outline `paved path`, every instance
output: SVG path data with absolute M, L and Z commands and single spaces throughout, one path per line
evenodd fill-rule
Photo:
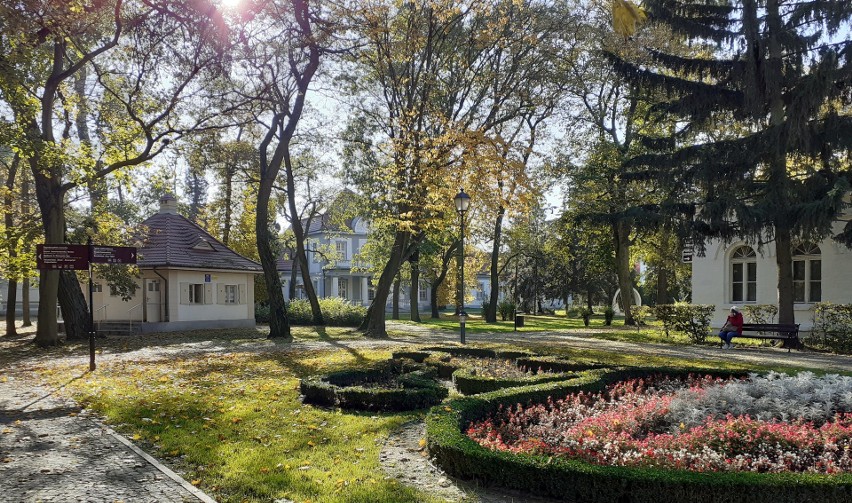
M 51 359 L 74 360 L 85 366 L 87 360 L 84 354 L 42 356 L 22 353 L 19 357 L 6 347 L 0 349 L 17 361 L 0 375 L 0 501 L 12 503 L 25 502 L 213 502 L 210 498 L 94 418 L 87 417 L 76 404 L 32 383 L 27 369 Z M 578 349 L 600 350 L 631 354 L 686 358 L 698 361 L 722 359 L 754 364 L 810 367 L 834 371 L 852 371 L 852 357 L 766 348 L 739 348 L 728 350 L 705 346 L 680 346 L 661 344 L 641 344 L 594 339 L 578 332 L 562 332 L 467 334 L 468 342 L 539 344 Z M 194 354 L 212 354 L 298 350 L 314 348 L 356 350 L 360 348 L 457 342 L 458 333 L 392 323 L 388 327 L 415 335 L 384 340 L 367 340 L 363 339 L 301 342 L 283 345 L 262 339 L 237 343 L 224 340 L 197 341 L 171 341 L 167 344 L 144 346 L 129 351 L 105 348 L 99 361 L 157 359 Z
M 9 503 L 26 502 L 126 502 L 175 503 L 213 501 L 170 470 L 140 451 L 127 440 L 84 413 L 73 402 L 59 398 L 44 388 L 30 384 L 22 373 L 6 371 L 0 381 L 0 501 Z

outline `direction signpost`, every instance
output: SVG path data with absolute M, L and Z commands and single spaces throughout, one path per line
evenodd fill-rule
M 86 245 L 64 244 L 43 244 L 37 245 L 37 268 L 41 270 L 89 270 L 89 319 L 90 371 L 95 371 L 95 336 L 93 310 L 93 276 L 91 267 L 92 263 L 118 264 L 137 264 L 137 249 L 133 247 L 107 246 L 97 246 L 92 244 L 91 237 Z

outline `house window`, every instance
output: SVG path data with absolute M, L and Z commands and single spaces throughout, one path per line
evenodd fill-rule
M 419 288 L 419 301 L 421 302 L 425 302 L 429 300 L 428 297 L 428 285 L 424 284 L 425 283 L 420 283 Z
M 238 285 L 224 285 L 224 304 L 237 304 L 238 294 Z
M 160 282 L 158 281 L 149 281 L 148 284 L 148 291 L 151 292 L 159 292 L 160 290 Z
M 375 296 L 375 289 L 371 286 L 369 287 L 368 288 L 368 296 L 367 300 L 370 301 L 374 300 Z
M 313 262 L 318 263 L 322 260 L 318 253 L 318 246 L 316 242 L 311 242 L 310 245 L 310 251 L 312 255 L 313 259 Z
M 741 246 L 733 252 L 731 259 L 732 277 L 731 288 L 732 294 L 730 299 L 734 302 L 756 302 L 757 278 L 756 272 L 757 270 L 756 253 L 750 246 Z
M 103 291 L 103 285 L 99 283 L 93 283 L 92 288 L 93 286 L 93 293 L 102 293 Z
M 121 296 L 121 294 L 118 287 L 114 285 L 109 285 L 109 289 L 110 291 L 109 295 L 115 297 Z
M 204 304 L 204 284 L 189 284 L 188 297 L 188 304 Z
M 339 279 L 338 284 L 338 297 L 346 299 L 348 298 L 348 279 Z
M 343 261 L 348 260 L 347 251 L 347 243 L 344 241 L 337 241 L 335 244 L 336 250 L 339 260 Z
M 810 244 L 803 244 L 796 247 L 793 251 L 793 284 L 794 302 L 803 303 L 821 302 L 821 251 L 818 246 Z

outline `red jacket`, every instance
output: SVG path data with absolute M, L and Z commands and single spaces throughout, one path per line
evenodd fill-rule
M 737 328 L 737 333 L 741 335 L 742 334 L 743 326 L 744 321 L 743 316 L 739 311 L 735 313 L 730 315 L 727 318 L 726 324 L 732 325 Z

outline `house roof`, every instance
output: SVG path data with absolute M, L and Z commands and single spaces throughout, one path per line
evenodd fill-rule
M 165 212 L 161 209 L 159 213 L 153 215 L 143 222 L 147 229 L 146 237 L 140 250 L 138 264 L 139 268 L 164 267 L 174 267 L 198 269 L 235 270 L 235 271 L 262 272 L 261 265 L 235 252 L 219 241 L 202 228 L 177 213 Z
M 293 260 L 287 259 L 280 257 L 276 262 L 276 270 L 283 272 L 288 272 L 292 271 L 293 267 Z
M 331 216 L 327 213 L 323 213 L 325 214 L 314 216 L 311 220 L 309 228 L 307 219 L 302 219 L 301 223 L 306 235 L 322 232 L 350 232 L 354 230 L 352 226 L 353 219 L 349 218 L 344 221 L 344 226 L 342 226 L 337 222 L 333 222 Z

